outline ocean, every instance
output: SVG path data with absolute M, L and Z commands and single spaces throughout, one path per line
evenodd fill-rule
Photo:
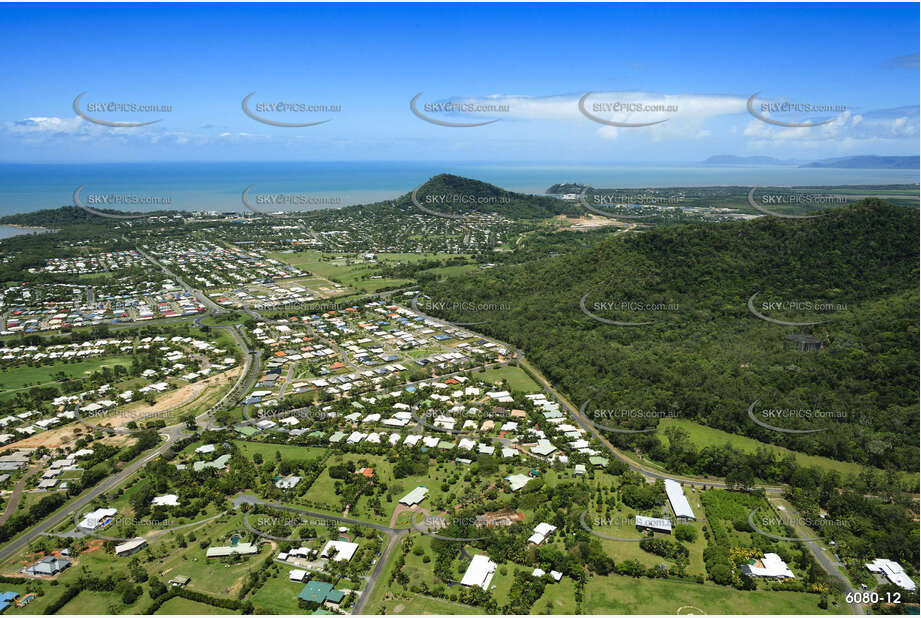
M 241 195 L 251 185 L 250 204 L 260 195 L 300 193 L 309 203 L 347 205 L 386 200 L 406 193 L 435 175 L 446 172 L 485 181 L 513 191 L 542 194 L 552 183 L 575 182 L 602 188 L 622 188 L 727 185 L 754 186 L 898 184 L 918 183 L 918 170 L 870 170 L 802 168 L 781 166 L 747 167 L 695 166 L 686 164 L 654 165 L 495 164 L 432 162 L 173 162 L 169 163 L 40 164 L 0 163 L 0 216 L 73 204 L 73 193 L 80 186 L 80 202 L 91 206 L 143 212 L 162 209 L 244 211 Z

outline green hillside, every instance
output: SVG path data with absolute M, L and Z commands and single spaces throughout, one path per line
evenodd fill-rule
M 816 219 L 788 220 L 766 217 L 747 222 L 662 228 L 638 235 L 608 239 L 593 248 L 524 265 L 503 267 L 426 286 L 426 293 L 437 301 L 460 301 L 511 306 L 511 310 L 445 315 L 456 321 L 485 321 L 477 328 L 520 346 L 545 374 L 578 404 L 591 399 L 591 408 L 653 410 L 808 453 L 880 468 L 918 469 L 918 213 L 877 200 L 867 200 Z M 709 463 L 676 448 L 664 453 L 655 434 L 617 434 L 609 436 L 616 445 L 637 445 L 666 461 L 673 470 L 704 471 Z M 822 411 L 824 418 L 783 417 L 771 422 L 784 429 L 823 429 L 809 434 L 782 433 L 757 425 L 748 416 L 748 407 L 757 399 L 757 408 Z M 748 310 L 747 300 L 757 292 L 756 308 L 765 315 L 788 322 L 824 321 L 811 326 L 786 326 L 759 319 Z M 822 342 L 819 350 L 801 352 L 785 335 L 810 334 Z M 810 301 L 834 308 L 820 312 L 772 306 L 771 302 Z M 643 326 L 618 326 L 596 321 L 579 309 L 582 298 L 587 309 L 599 318 L 624 322 L 653 322 Z M 626 426 L 637 428 L 655 426 L 655 418 L 631 419 Z M 625 300 L 642 306 L 621 308 Z M 620 310 L 610 310 L 607 303 L 616 303 Z

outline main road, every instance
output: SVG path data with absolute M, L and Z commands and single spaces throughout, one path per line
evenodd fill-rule
M 176 441 L 187 435 L 184 423 L 179 423 L 163 429 L 160 435 L 166 439 L 155 448 L 137 458 L 118 472 L 104 479 L 78 496 L 43 520 L 20 534 L 0 549 L 0 562 L 8 559 L 41 535 L 55 528 L 78 511 L 83 509 L 99 496 L 125 482 L 149 462 L 165 453 Z M 228 330 L 244 353 L 244 369 L 233 388 L 226 393 L 219 401 L 194 418 L 196 423 L 207 428 L 214 413 L 227 406 L 235 404 L 243 394 L 247 392 L 255 382 L 261 369 L 261 351 L 250 349 L 245 338 L 239 331 L 239 325 L 227 326 L 221 325 L 208 327 Z M 206 316 L 198 316 L 194 325 L 202 327 L 201 320 Z M 187 289 L 191 289 L 177 277 L 166 271 Z

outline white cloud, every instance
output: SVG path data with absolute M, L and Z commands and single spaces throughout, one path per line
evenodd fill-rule
M 905 139 L 917 139 L 919 135 L 919 106 L 906 106 L 904 107 L 871 111 L 862 113 L 842 112 L 836 115 L 826 124 L 809 127 L 780 127 L 752 118 L 744 130 L 744 136 L 754 141 L 809 146 L 831 141 L 842 142 L 878 142 Z

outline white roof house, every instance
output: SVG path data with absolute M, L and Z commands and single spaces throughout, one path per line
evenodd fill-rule
M 531 453 L 536 455 L 543 456 L 547 456 L 554 452 L 558 448 L 549 441 L 544 439 L 539 439 L 536 446 L 531 449 Z
M 490 560 L 488 556 L 484 555 L 474 555 L 460 583 L 466 586 L 477 586 L 485 590 L 487 590 L 497 567 L 496 563 Z
M 333 540 L 327 542 L 320 554 L 321 557 L 328 558 L 333 555 L 333 560 L 337 562 L 346 561 L 350 561 L 359 547 L 357 543 Z
M 747 575 L 754 577 L 783 578 L 792 578 L 796 577 L 779 555 L 772 553 L 766 553 L 765 556 L 754 564 L 747 564 L 742 566 L 742 572 Z
M 79 527 L 91 530 L 95 530 L 101 523 L 106 518 L 114 516 L 117 512 L 117 510 L 113 508 L 101 508 L 86 514 L 79 524 Z
M 292 581 L 302 582 L 306 575 L 307 575 L 307 571 L 302 569 L 294 569 L 289 572 L 289 580 Z
M 689 503 L 683 492 L 681 484 L 671 479 L 666 479 L 664 484 L 668 498 L 676 517 L 681 518 L 696 519 Z
M 535 527 L 533 534 L 529 537 L 528 541 L 536 545 L 540 545 L 545 539 L 557 529 L 557 527 L 545 522 L 541 522 Z
M 411 434 L 407 435 L 403 442 L 406 446 L 415 446 L 422 438 L 422 436 L 417 434 Z
M 114 551 L 117 556 L 129 555 L 138 551 L 147 545 L 147 540 L 141 537 L 137 537 L 114 547 Z
M 637 515 L 635 518 L 635 524 L 637 528 L 645 528 L 670 533 L 672 529 L 672 523 L 670 520 L 662 518 L 656 518 Z
M 280 489 L 289 489 L 293 488 L 300 482 L 301 478 L 300 476 L 291 475 L 279 478 L 275 483 L 275 486 Z
M 409 506 L 415 505 L 421 502 L 427 494 L 428 490 L 426 487 L 418 486 L 398 501 L 402 504 Z
M 917 588 L 915 583 L 905 572 L 902 566 L 897 562 L 886 559 L 875 559 L 873 562 L 865 564 L 866 568 L 872 572 L 884 575 L 890 582 L 903 589 L 913 591 Z
M 173 494 L 168 494 L 166 495 L 160 496 L 153 498 L 152 503 L 153 506 L 179 506 L 178 496 Z
M 509 481 L 512 491 L 517 491 L 525 486 L 530 479 L 528 476 L 520 474 L 515 474 L 504 477 Z

